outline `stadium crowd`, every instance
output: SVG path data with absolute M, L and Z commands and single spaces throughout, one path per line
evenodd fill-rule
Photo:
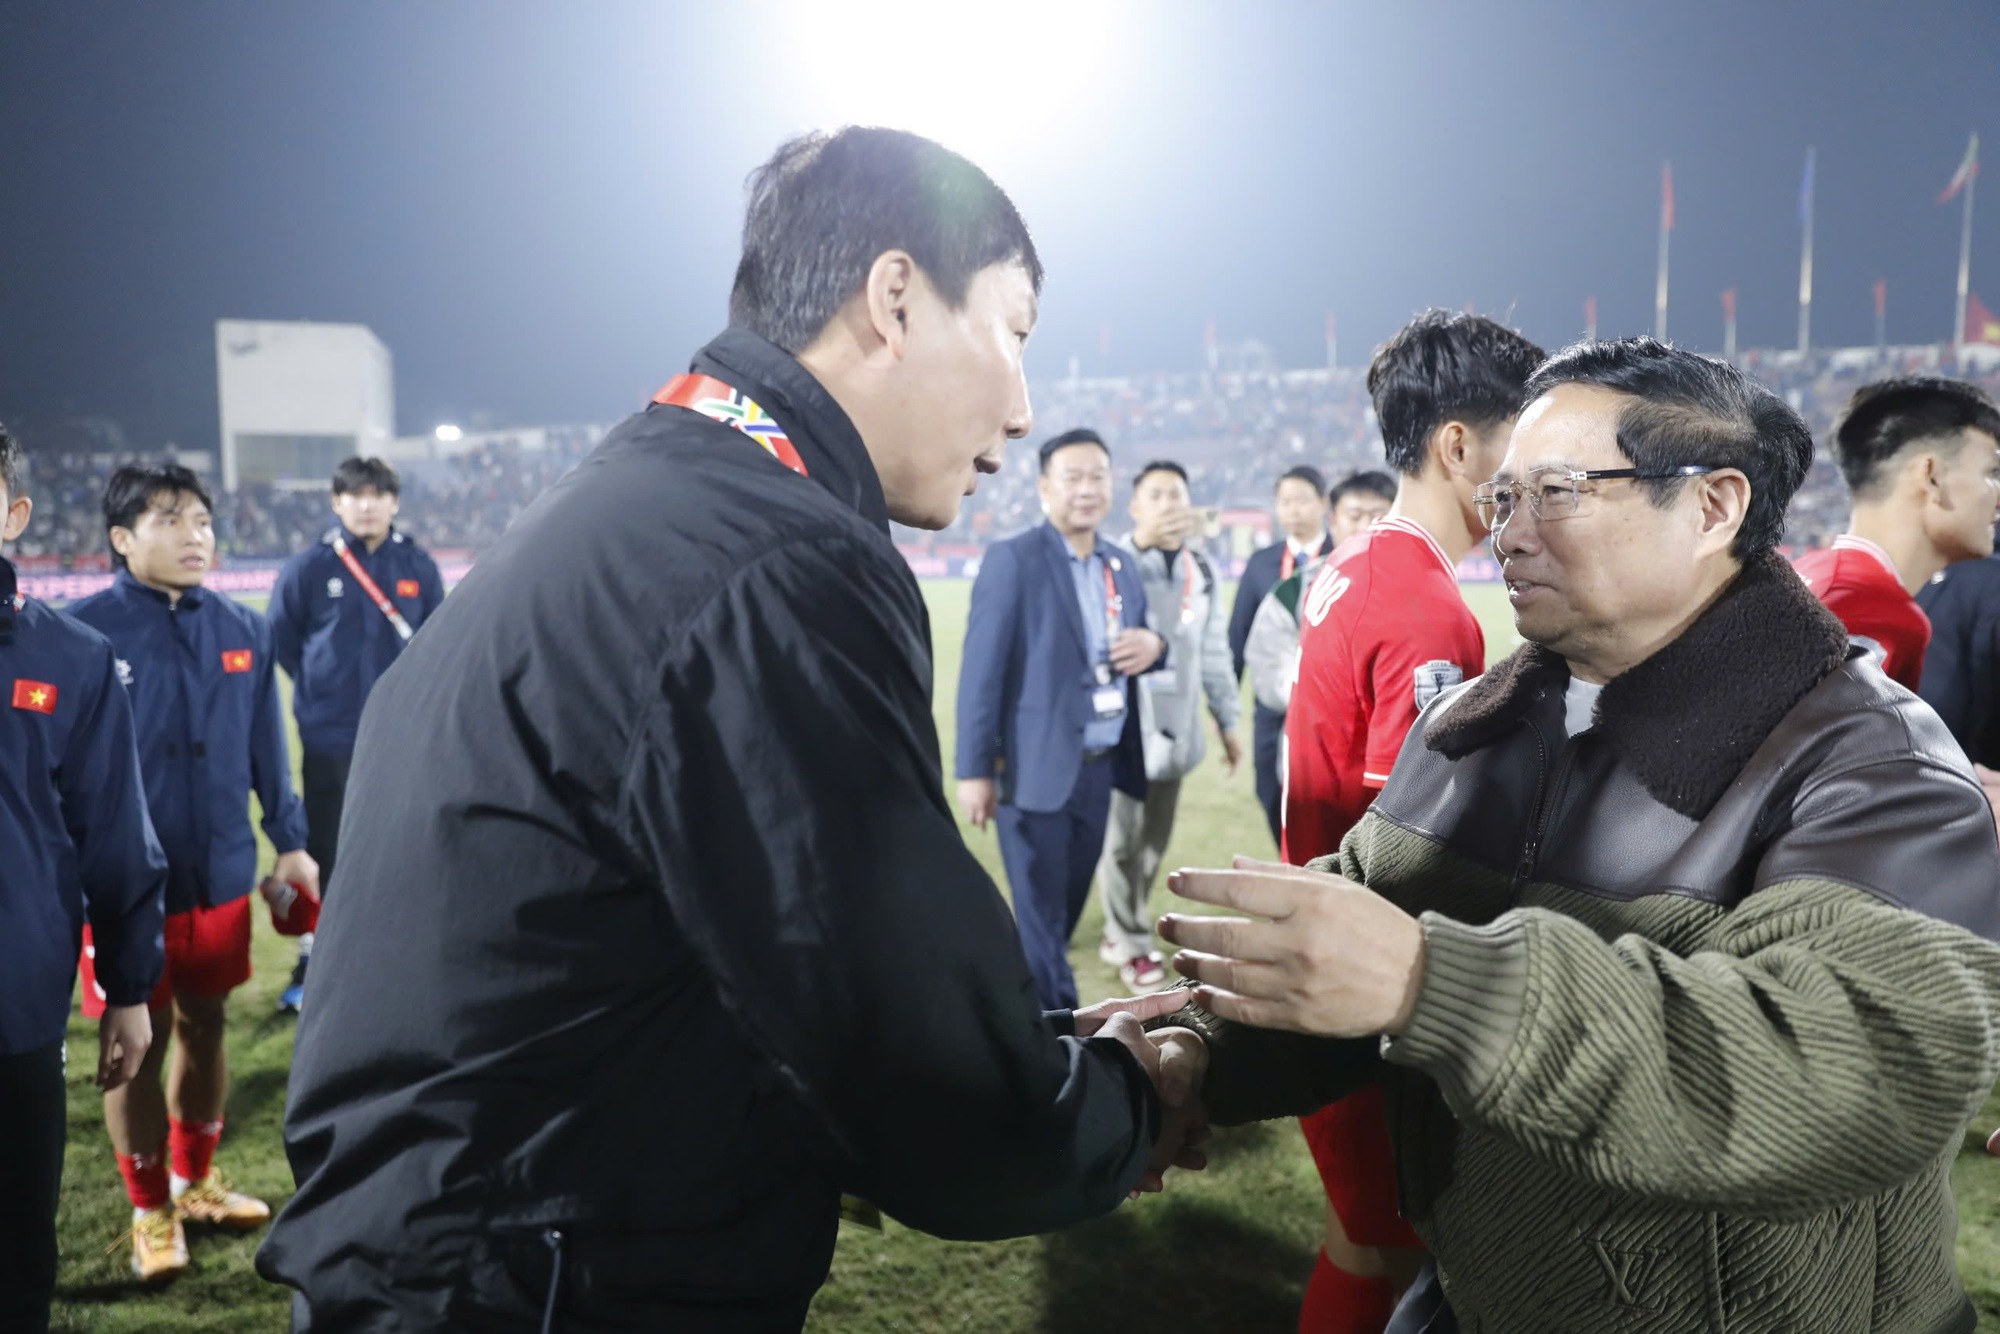
M 1303 463 L 1333 477 L 1380 465 L 1380 434 L 1359 367 L 1324 370 L 1207 374 L 1159 373 L 1110 378 L 1044 381 L 1034 386 L 1037 430 L 1055 433 L 1087 424 L 1117 443 L 1125 461 L 1171 456 L 1187 468 L 1191 495 L 1202 505 L 1262 507 L 1270 478 Z M 405 464 L 402 525 L 434 548 L 479 553 L 495 542 L 516 514 L 584 456 L 602 433 L 596 426 L 566 426 L 537 432 L 539 449 L 522 436 L 491 435 L 459 453 Z M 1870 351 L 1746 352 L 1740 364 L 1806 417 L 1820 446 L 1813 469 L 1790 507 L 1786 540 L 1794 549 L 1824 546 L 1845 521 L 1848 499 L 1825 442 L 1840 408 L 1857 385 L 1888 374 L 1935 373 L 1936 348 Z M 31 434 L 24 436 L 38 520 L 18 548 L 20 556 L 94 560 L 105 550 L 98 499 L 113 468 L 140 455 L 109 453 L 40 454 Z M 323 491 L 253 484 L 216 493 L 218 548 L 223 557 L 278 560 L 300 549 L 326 527 Z M 983 483 L 951 527 L 935 534 L 899 528 L 897 540 L 921 546 L 990 542 L 1039 521 L 1036 461 L 1031 451 L 1016 450 L 1000 475 Z M 1989 392 L 2000 392 L 2000 367 L 1967 375 Z

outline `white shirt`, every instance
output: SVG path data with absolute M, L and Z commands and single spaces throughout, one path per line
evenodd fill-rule
M 1565 693 L 1565 729 L 1568 736 L 1573 736 L 1593 726 L 1593 710 L 1604 685 L 1587 683 L 1572 676 Z

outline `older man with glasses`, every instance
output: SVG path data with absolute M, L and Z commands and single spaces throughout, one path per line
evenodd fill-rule
M 1953 1268 L 1952 1157 L 2000 1067 L 2000 851 L 1979 783 L 1937 716 L 1858 649 L 1773 549 L 1813 448 L 1799 415 L 1726 364 L 1640 339 L 1571 347 L 1537 370 L 1499 475 L 1480 492 L 1524 647 L 1479 678 L 1437 698 L 1412 730 L 1387 786 L 1339 852 L 1309 867 L 1179 872 L 1177 892 L 1253 918 L 1167 917 L 1161 927 L 1196 986 L 1188 1015 L 1206 1025 L 1214 1054 L 1206 1095 L 1218 1121 L 1293 1114 L 1372 1081 L 1386 1092 L 1404 1210 L 1435 1261 L 1399 1308 L 1391 1330 L 1973 1330 L 1977 1319 Z

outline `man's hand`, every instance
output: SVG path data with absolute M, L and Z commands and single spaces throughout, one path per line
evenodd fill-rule
M 1183 897 L 1243 912 L 1264 920 L 1167 915 L 1159 923 L 1160 935 L 1184 949 L 1173 960 L 1178 971 L 1202 984 L 1195 990 L 1198 1003 L 1221 1017 L 1253 1026 L 1337 1037 L 1356 1037 L 1403 1031 L 1414 1008 L 1424 973 L 1424 938 L 1418 921 L 1374 892 L 1341 877 L 1239 857 L 1231 870 L 1180 870 L 1169 876 L 1169 889 Z
M 1164 1174 L 1171 1166 L 1200 1171 L 1207 1163 L 1197 1146 L 1208 1137 L 1207 1117 L 1199 1098 L 1200 1082 L 1206 1068 L 1207 1052 L 1198 1035 L 1187 1029 L 1171 1028 L 1146 1033 L 1133 1013 L 1121 1011 L 1104 1018 L 1095 1035 L 1115 1039 L 1131 1051 L 1151 1080 L 1160 1099 L 1163 1112 L 1161 1132 L 1147 1166 L 1132 1194 L 1156 1192 L 1164 1188 Z
M 1179 547 L 1202 531 L 1204 520 L 1202 513 L 1191 506 L 1179 506 L 1159 513 L 1146 523 L 1136 524 L 1133 539 L 1135 545 L 1144 548 Z
M 148 1007 L 143 1004 L 122 1006 L 107 1006 L 100 1020 L 100 1057 L 96 1083 L 99 1090 L 107 1092 L 126 1084 L 136 1075 L 152 1040 L 152 1027 Z
M 1143 627 L 1134 627 L 1123 630 L 1109 648 L 1109 659 L 1111 666 L 1123 675 L 1133 676 L 1143 673 L 1153 666 L 1166 651 L 1166 643 L 1158 633 Z
M 976 828 L 983 830 L 997 815 L 997 788 L 993 779 L 966 779 L 959 781 L 957 789 L 958 802 L 965 819 Z
M 307 852 L 302 849 L 277 855 L 271 875 L 273 879 L 301 887 L 315 900 L 321 899 L 320 872 L 318 864 Z
M 1173 1013 L 1186 1003 L 1188 996 L 1184 989 L 1170 989 L 1136 997 L 1108 999 L 1071 1012 L 1076 1037 L 1098 1036 L 1106 1021 L 1114 1015 L 1126 1014 L 1143 1023 Z
M 1244 752 L 1240 735 L 1235 729 L 1218 727 L 1227 775 L 1234 776 L 1241 764 Z

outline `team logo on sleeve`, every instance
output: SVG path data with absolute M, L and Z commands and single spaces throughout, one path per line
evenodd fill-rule
M 418 581 L 414 579 L 399 579 L 396 584 L 396 596 L 403 598 L 416 598 L 420 596 L 420 586 Z
M 120 658 L 114 658 L 115 675 L 122 686 L 129 687 L 133 684 L 133 670 L 128 660 Z
M 1315 626 L 1321 623 L 1332 606 L 1351 587 L 1351 580 L 1345 575 L 1340 574 L 1330 565 L 1323 570 L 1312 586 L 1305 605 L 1306 619 Z
M 249 673 L 253 666 L 253 650 L 247 649 L 222 651 L 221 656 L 222 666 L 225 673 L 230 674 Z
M 1456 663 L 1446 660 L 1433 660 L 1415 668 L 1415 702 L 1420 711 L 1446 690 L 1464 681 L 1463 671 Z
M 337 576 L 328 578 L 326 585 L 326 592 L 329 597 L 338 598 L 344 596 L 344 587 L 341 579 Z
M 14 682 L 12 694 L 12 708 L 51 715 L 55 712 L 58 692 L 54 684 L 22 678 Z

